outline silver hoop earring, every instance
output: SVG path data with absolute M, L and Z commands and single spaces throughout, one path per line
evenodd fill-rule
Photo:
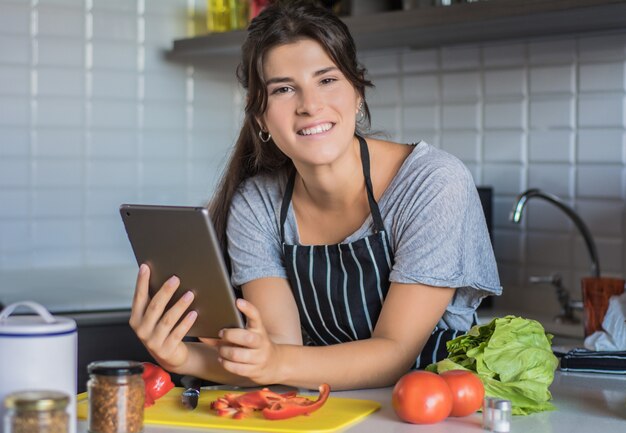
M 259 130 L 258 135 L 260 140 L 264 143 L 265 143 L 269 142 L 271 138 L 271 133 L 270 135 L 269 131 L 266 132 L 262 130 Z M 263 135 L 265 132 L 267 135 L 265 138 Z
M 359 105 L 357 115 L 357 121 L 362 121 L 365 116 L 365 114 L 363 108 L 363 103 L 361 100 L 361 102 Z

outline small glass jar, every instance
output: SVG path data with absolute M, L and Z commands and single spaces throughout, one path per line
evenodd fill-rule
M 62 392 L 42 390 L 32 390 L 12 393 L 6 396 L 4 403 L 6 409 L 4 425 L 4 433 L 69 433 L 69 416 L 67 412 L 67 407 L 70 400 L 69 396 Z
M 510 400 L 502 399 L 491 397 L 487 397 L 484 399 L 483 410 L 483 428 L 491 432 L 498 433 L 505 433 L 510 432 L 511 424 L 512 405 Z
M 88 413 L 88 431 L 92 433 L 138 433 L 143 431 L 143 424 L 145 391 L 144 382 L 142 378 L 143 368 L 142 363 L 131 361 L 99 361 L 88 364 L 89 380 L 87 384 L 89 406 Z

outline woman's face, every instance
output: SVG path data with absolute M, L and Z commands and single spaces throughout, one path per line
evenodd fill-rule
M 319 43 L 310 39 L 303 39 L 296 42 L 278 46 L 268 51 L 264 58 L 263 71 L 267 86 L 268 100 L 267 109 L 259 120 L 263 127 L 270 132 L 276 145 L 297 165 L 328 165 L 338 160 L 349 148 L 354 139 L 356 116 L 361 99 L 353 86 L 336 66 Z

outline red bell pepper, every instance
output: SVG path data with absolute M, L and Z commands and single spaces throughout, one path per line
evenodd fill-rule
M 168 372 L 163 369 L 159 366 L 148 362 L 142 362 L 144 369 L 142 376 L 145 386 L 145 402 L 144 407 L 149 407 L 154 405 L 155 401 L 167 393 L 175 387 Z
M 307 415 L 317 410 L 324 405 L 330 394 L 330 387 L 326 384 L 322 384 L 319 388 L 320 395 L 317 400 L 313 401 L 305 398 L 295 398 L 273 403 L 264 409 L 262 411 L 264 418 L 271 420 L 277 420 L 291 418 L 300 415 Z
M 293 392 L 284 394 L 280 394 L 273 392 L 266 388 L 259 391 L 254 391 L 239 395 L 232 394 L 228 394 L 224 397 L 229 403 L 231 407 L 238 408 L 248 408 L 260 410 L 275 402 L 284 400 L 285 399 L 297 395 Z
M 328 384 L 323 384 L 319 387 L 320 395 L 317 400 L 313 401 L 303 397 L 298 397 L 295 392 L 290 392 L 281 394 L 273 392 L 266 388 L 258 391 L 253 391 L 242 394 L 236 394 L 230 393 L 219 398 L 211 403 L 211 408 L 216 411 L 218 416 L 232 416 L 233 419 L 241 419 L 255 411 L 261 411 L 265 418 L 273 420 L 289 418 L 300 415 L 306 415 L 318 409 L 324 404 L 328 397 L 330 392 L 330 388 Z

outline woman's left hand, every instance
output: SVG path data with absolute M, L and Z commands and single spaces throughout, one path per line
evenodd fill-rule
M 226 371 L 249 379 L 258 384 L 280 383 L 278 375 L 279 369 L 279 345 L 273 342 L 270 338 L 261 319 L 259 311 L 253 304 L 239 297 L 236 303 L 237 307 L 247 318 L 246 329 L 231 328 L 220 330 L 220 339 L 200 339 L 204 342 L 217 347 L 219 357 L 218 360 Z

